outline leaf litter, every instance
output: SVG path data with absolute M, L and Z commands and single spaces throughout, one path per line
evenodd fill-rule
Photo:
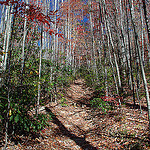
M 60 105 L 63 103 L 56 102 L 51 102 L 44 107 L 46 111 L 42 111 L 43 114 L 49 112 L 54 114 L 51 121 L 49 119 L 49 127 L 42 129 L 39 136 L 35 138 L 27 137 L 19 137 L 23 140 L 15 145 L 15 143 L 9 142 L 7 149 L 10 150 L 16 149 L 17 150 L 50 150 L 48 149 L 55 150 L 95 150 L 93 149 L 102 150 L 109 150 L 113 149 L 120 150 L 128 149 L 133 150 L 149 150 L 150 148 L 148 137 L 148 118 L 147 111 L 143 110 L 141 114 L 139 109 L 134 109 L 125 105 L 122 106 L 122 108 L 117 107 L 113 110 L 109 110 L 105 113 L 98 109 L 91 108 L 89 104 L 89 100 L 92 96 L 93 90 L 86 86 L 84 80 L 78 79 L 72 84 L 66 90 L 64 97 L 67 101 L 64 101 L 65 105 Z M 127 100 L 132 99 L 131 97 Z M 83 100 L 84 98 L 84 104 Z

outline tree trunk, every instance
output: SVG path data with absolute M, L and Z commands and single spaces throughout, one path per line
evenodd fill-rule
M 122 90 L 121 80 L 119 68 L 116 56 L 114 49 L 115 49 L 112 37 L 109 25 L 109 23 L 106 11 L 105 4 L 105 0 L 103 0 L 104 9 L 105 19 L 106 24 L 106 28 L 108 32 L 107 32 L 109 39 L 111 43 L 112 48 L 114 57 L 116 68 L 117 73 L 118 77 L 119 86 L 119 90 L 122 91 L 121 88 Z
M 91 55 L 93 59 L 93 64 L 94 72 L 96 75 L 97 81 L 98 79 L 98 75 L 96 61 L 95 47 L 95 40 L 94 36 L 93 27 L 92 15 L 92 11 L 90 11 L 90 26 L 91 36 L 92 40 L 91 38 L 92 44 L 92 53 L 91 51 L 92 55 Z M 90 10 L 92 10 L 92 7 L 91 0 L 89 0 Z
M 142 0 L 143 4 L 144 13 L 145 19 L 147 30 L 149 42 L 150 44 L 150 30 L 148 17 L 147 12 L 147 7 L 146 9 L 147 5 L 146 7 L 146 1 L 144 0 Z
M 9 122 L 10 106 L 11 101 L 10 96 L 10 84 L 11 74 L 10 70 L 11 66 L 11 59 L 12 45 L 13 41 L 11 44 L 11 47 L 9 41 L 6 42 L 8 42 L 7 45 L 7 50 L 9 47 L 10 52 L 9 54 L 10 58 L 9 56 L 8 69 L 8 74 L 7 85 L 8 83 L 7 91 L 8 89 L 7 98 L 7 114 L 6 118 L 7 117 L 6 121 L 5 132 L 5 141 L 4 150 L 6 150 L 8 142 L 8 136 Z M 9 22 L 9 27 L 10 29 L 7 31 L 11 32 L 11 36 L 9 32 L 8 36 L 9 36 L 8 38 L 12 40 L 13 30 L 15 19 L 14 17 L 13 21 L 13 25 L 12 29 L 11 29 L 12 14 L 13 16 L 12 12 L 13 14 L 13 6 L 12 6 L 9 4 L 11 11 L 9 12 L 8 10 L 8 12 L 10 16 L 7 18 L 10 19 Z M 9 31 L 10 30 L 12 31 Z
M 149 135 L 150 133 L 150 103 L 149 92 L 147 84 L 147 82 L 146 78 L 143 64 L 142 59 L 140 47 L 138 41 L 138 35 L 136 30 L 135 23 L 133 17 L 134 17 L 131 7 L 131 0 L 127 0 L 129 1 L 129 6 L 130 10 L 131 20 L 134 32 L 135 41 L 136 43 L 135 44 L 137 45 L 135 45 L 137 49 L 138 53 L 139 60 L 141 69 L 141 73 L 142 73 L 143 80 L 145 91 L 147 103 L 148 112 L 149 126 Z
M 127 17 L 126 15 L 127 19 L 127 29 L 128 43 L 129 54 L 130 66 L 129 68 L 130 70 L 131 77 L 132 81 L 131 79 L 132 87 L 133 97 L 134 107 L 135 105 L 135 100 L 134 87 L 135 87 L 134 84 L 133 69 L 132 66 L 132 61 L 131 50 L 130 41 L 129 28 L 129 21 L 127 11 L 127 7 L 126 9 L 126 13 Z
M 41 48 L 40 46 L 39 57 L 40 61 L 39 62 L 39 76 L 38 89 L 38 98 L 36 108 L 36 114 L 38 118 L 39 110 L 39 104 L 40 100 L 41 88 L 41 69 L 42 61 L 42 57 L 43 43 L 43 24 L 41 27 L 41 39 L 40 44 Z

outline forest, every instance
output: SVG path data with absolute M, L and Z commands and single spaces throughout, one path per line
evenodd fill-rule
M 149 0 L 0 0 L 0 149 L 5 150 L 92 150 L 150 150 L 150 38 L 150 4 Z

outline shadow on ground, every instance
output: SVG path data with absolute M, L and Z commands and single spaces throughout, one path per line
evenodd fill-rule
M 131 109 L 140 109 L 140 108 L 139 104 L 134 105 L 134 104 L 129 103 L 125 103 L 125 105 Z M 143 106 L 141 106 L 141 109 L 145 111 L 149 110 L 146 108 L 148 107 Z
M 78 137 L 75 135 L 69 132 L 67 129 L 56 117 L 48 107 L 45 107 L 45 110 L 52 115 L 53 123 L 54 123 L 59 126 L 59 128 L 63 135 L 67 136 L 68 137 L 72 140 L 76 142 L 75 143 L 83 149 L 86 150 L 97 150 L 97 148 L 92 146 L 89 142 L 85 140 L 85 138 Z

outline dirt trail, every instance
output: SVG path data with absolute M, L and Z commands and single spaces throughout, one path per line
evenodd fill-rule
M 97 149 L 92 143 L 93 140 L 95 141 L 95 139 L 93 139 L 89 140 L 88 141 L 88 136 L 95 128 L 96 127 L 94 122 L 93 121 L 92 117 L 90 117 L 91 111 L 89 108 L 87 108 L 85 104 L 81 103 L 82 99 L 90 97 L 92 93 L 91 89 L 86 87 L 83 80 L 76 80 L 75 83 L 70 86 L 67 91 L 67 97 L 65 97 L 66 101 L 65 106 L 62 106 L 62 104 L 58 104 L 52 103 L 50 104 L 50 108 L 47 108 L 47 111 L 54 113 L 56 115 L 53 119 L 53 123 L 55 123 L 57 132 L 56 133 L 56 137 L 58 134 L 57 141 L 60 145 L 60 148 L 57 147 L 57 149 L 65 149 L 76 150 L 83 149 L 92 150 Z
M 79 79 L 74 82 L 67 90 L 66 88 L 66 93 L 64 96 L 64 100 L 67 100 L 63 102 L 59 99 L 57 103 L 52 102 L 40 110 L 52 114 L 52 121 L 49 122 L 50 126 L 42 130 L 42 136 L 34 139 L 29 139 L 25 141 L 25 142 L 21 144 L 15 145 L 15 149 L 22 150 L 57 150 L 93 150 L 130 149 L 131 145 L 133 147 L 137 143 L 141 143 L 141 138 L 143 141 L 143 137 L 146 136 L 148 127 L 147 114 L 144 110 L 142 116 L 138 109 L 133 110 L 125 107 L 119 108 L 114 109 L 116 110 L 108 111 L 106 114 L 97 109 L 98 110 L 93 110 L 89 105 L 88 99 L 90 99 L 93 92 L 90 88 L 85 86 L 84 80 Z M 145 147 L 141 149 L 146 149 Z

